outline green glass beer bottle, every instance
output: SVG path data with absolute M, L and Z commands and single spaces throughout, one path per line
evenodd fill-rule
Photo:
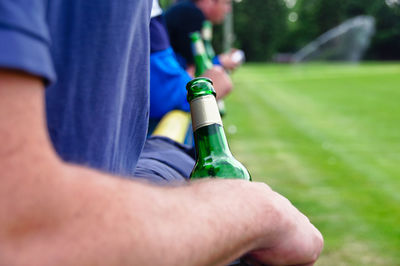
M 196 163 L 191 173 L 191 178 L 196 179 L 209 177 L 224 178 L 234 178 L 252 181 L 250 175 L 246 168 L 237 160 L 233 156 L 229 148 L 218 109 L 215 97 L 216 93 L 212 85 L 212 81 L 207 78 L 195 78 L 187 84 L 187 89 L 188 93 L 187 97 L 190 104 L 193 130 L 194 134 L 196 152 L 197 158 Z
M 209 69 L 212 68 L 213 65 L 208 53 L 206 51 L 204 44 L 202 40 L 199 32 L 195 32 L 190 35 L 190 36 L 192 43 L 194 57 L 195 63 L 195 77 L 199 77 L 200 76 Z M 225 109 L 224 101 L 220 99 L 219 101 L 218 99 L 218 108 L 221 116 L 224 116 L 226 112 Z M 212 49 L 211 42 L 209 43 L 211 49 Z
M 215 56 L 215 52 L 212 46 L 213 31 L 212 27 L 213 27 L 211 22 L 207 20 L 205 20 L 202 27 L 201 34 L 204 44 L 206 53 L 209 59 L 212 60 Z
M 205 48 L 206 53 L 208 57 L 211 61 L 213 60 L 215 56 L 215 52 L 212 45 L 213 31 L 213 27 L 212 23 L 208 20 L 204 20 L 201 33 Z M 226 113 L 226 109 L 225 105 L 224 100 L 220 99 L 217 102 L 219 111 L 222 118 L 223 117 L 224 117 Z
M 194 32 L 190 34 L 190 38 L 192 43 L 194 57 L 195 67 L 195 76 L 198 77 L 200 76 L 209 69 L 211 69 L 213 66 L 212 62 L 211 62 L 206 53 L 203 41 L 202 40 L 199 32 Z

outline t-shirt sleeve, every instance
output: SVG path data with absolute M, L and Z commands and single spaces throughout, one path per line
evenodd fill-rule
M 19 70 L 41 77 L 48 83 L 54 82 L 56 77 L 52 61 L 50 50 L 50 36 L 46 21 L 46 14 L 47 0 L 0 0 L 0 68 L 5 68 Z
M 160 136 L 153 136 L 147 139 L 135 170 L 134 177 L 141 178 L 159 185 L 166 184 L 170 184 L 176 182 L 182 182 L 188 180 L 195 163 L 194 156 L 194 149 L 188 146 L 180 144 L 168 138 Z

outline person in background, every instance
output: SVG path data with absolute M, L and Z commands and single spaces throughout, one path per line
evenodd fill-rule
M 194 63 L 193 55 L 191 47 L 191 43 L 189 38 L 189 34 L 196 31 L 201 31 L 204 21 L 207 20 L 211 21 L 214 25 L 222 23 L 226 16 L 231 10 L 231 0 L 187 0 L 183 1 L 180 1 L 168 8 L 164 15 L 169 36 L 171 41 L 171 45 L 177 55 L 178 62 L 185 68 L 191 68 Z M 227 70 L 232 70 L 236 68 L 240 65 L 240 62 L 233 60 L 232 56 L 236 49 L 234 49 L 227 53 L 223 53 L 216 56 L 213 60 L 213 64 L 222 65 Z
M 162 117 L 170 111 L 175 109 L 190 112 L 189 104 L 186 99 L 186 85 L 193 77 L 180 66 L 176 59 L 176 55 L 171 47 L 161 10 L 158 0 L 154 0 L 151 14 L 150 29 L 150 47 L 151 47 L 150 62 L 150 132 Z M 215 66 L 202 75 L 212 79 L 219 99 L 225 97 L 232 89 L 232 83 L 230 78 L 221 67 Z
M 313 264 L 321 251 L 323 244 L 322 235 L 289 201 L 273 191 L 265 184 L 232 180 L 206 180 L 199 182 L 188 182 L 178 178 L 163 186 L 135 179 L 134 172 L 139 163 L 146 137 L 148 113 L 149 66 L 150 54 L 149 31 L 151 1 L 69 0 L 45 1 L 5 0 L 0 3 L 0 265 L 223 265 L 247 253 L 256 261 L 269 264 Z

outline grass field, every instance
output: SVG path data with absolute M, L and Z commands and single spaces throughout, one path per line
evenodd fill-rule
M 248 167 L 255 181 L 264 181 L 291 200 L 323 233 L 325 240 L 325 248 L 317 265 L 400 265 L 400 63 L 385 64 L 369 63 L 361 65 L 315 64 L 294 66 L 284 65 L 246 64 L 233 75 L 236 90 L 226 99 L 227 113 L 224 123 L 233 153 Z

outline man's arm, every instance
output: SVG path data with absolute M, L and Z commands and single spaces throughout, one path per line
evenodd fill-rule
M 297 264 L 315 261 L 322 247 L 322 238 L 318 231 L 287 201 L 269 189 L 266 185 L 232 180 L 218 180 L 198 182 L 175 187 L 156 187 L 148 184 L 120 179 L 89 169 L 64 163 L 57 157 L 48 138 L 44 116 L 44 90 L 40 79 L 22 73 L 0 70 L 0 183 L 0 265 L 222 265 L 250 251 L 258 250 L 254 255 L 262 261 L 272 263 Z

